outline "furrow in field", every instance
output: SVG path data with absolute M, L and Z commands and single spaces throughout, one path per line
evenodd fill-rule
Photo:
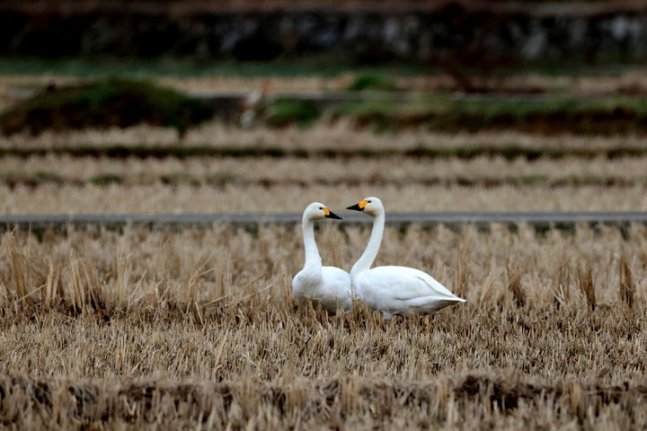
M 647 189 L 644 185 L 623 187 L 613 186 L 565 186 L 557 188 L 538 186 L 513 187 L 509 186 L 478 187 L 409 185 L 401 187 L 392 185 L 378 186 L 345 186 L 312 185 L 305 187 L 298 185 L 273 186 L 261 185 L 237 186 L 183 185 L 169 186 L 161 184 L 145 185 L 125 185 L 111 184 L 106 186 L 90 185 L 76 186 L 47 184 L 35 188 L 27 186 L 0 186 L 0 210 L 5 214 L 137 213 L 221 213 L 244 212 L 300 212 L 310 201 L 323 201 L 333 208 L 343 208 L 366 196 L 377 195 L 385 202 L 388 211 L 399 212 L 440 211 L 647 211 Z
M 344 152 L 371 151 L 376 153 L 393 150 L 414 152 L 421 149 L 455 152 L 476 147 L 497 149 L 516 148 L 529 151 L 594 151 L 610 151 L 624 148 L 647 149 L 647 140 L 638 136 L 619 136 L 605 137 L 562 135 L 544 136 L 511 132 L 491 132 L 450 134 L 432 133 L 425 130 L 400 132 L 396 134 L 385 133 L 381 134 L 355 128 L 347 122 L 341 121 L 335 124 L 315 125 L 306 129 L 292 127 L 284 129 L 261 128 L 246 130 L 217 123 L 212 123 L 190 131 L 180 140 L 175 130 L 148 126 L 141 126 L 124 129 L 91 130 L 63 133 L 46 132 L 37 136 L 21 134 L 0 138 L 0 149 L 21 151 L 63 148 L 105 148 L 116 147 L 158 148 L 170 150 L 193 147 L 216 149 L 303 151 L 337 151 Z
M 250 158 L 246 159 L 210 157 L 183 159 L 142 159 L 130 158 L 125 160 L 105 158 L 58 156 L 50 154 L 42 157 L 34 156 L 24 159 L 13 157 L 0 158 L 0 182 L 13 186 L 24 185 L 38 186 L 48 183 L 63 185 L 105 184 L 112 183 L 132 185 L 170 184 L 213 185 L 220 186 L 225 185 L 308 186 L 312 185 L 345 186 L 423 185 L 430 186 L 474 186 L 479 187 L 544 185 L 548 187 L 575 186 L 623 186 L 644 185 L 647 181 L 647 158 L 627 157 L 610 160 L 603 158 L 587 160 L 568 158 L 555 161 L 542 159 L 531 162 L 523 159 L 510 160 L 500 157 L 480 157 L 473 159 L 429 160 L 416 158 L 396 157 L 386 160 L 357 157 L 315 160 L 297 159 Z

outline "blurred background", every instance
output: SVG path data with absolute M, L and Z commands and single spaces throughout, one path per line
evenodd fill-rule
M 0 0 L 0 212 L 7 214 L 298 212 L 315 199 L 340 209 L 369 194 L 382 197 L 389 211 L 641 211 L 647 210 L 647 101 L 647 3 L 635 1 L 413 1 L 361 0 L 254 1 L 96 0 L 20 1 Z

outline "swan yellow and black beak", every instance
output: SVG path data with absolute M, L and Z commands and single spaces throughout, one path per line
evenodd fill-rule
M 325 208 L 323 209 L 325 217 L 325 218 L 338 219 L 342 219 L 341 217 L 331 211 L 327 208 Z
M 361 200 L 361 201 L 354 205 L 347 207 L 347 209 L 351 210 L 360 211 L 364 211 L 364 210 L 367 205 L 367 201 L 365 200 Z

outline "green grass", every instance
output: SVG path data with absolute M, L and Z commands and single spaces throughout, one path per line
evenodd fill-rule
M 611 112 L 618 109 L 623 109 L 634 112 L 641 116 L 647 115 L 647 99 L 623 96 L 599 98 L 574 98 L 566 96 L 541 96 L 534 99 L 529 99 L 510 97 L 498 99 L 480 99 L 476 97 L 453 98 L 443 95 L 434 95 L 409 102 L 400 102 L 387 96 L 382 98 L 347 104 L 339 108 L 337 112 L 350 115 L 359 114 L 382 113 L 386 114 L 397 113 L 426 113 L 444 115 L 452 112 L 471 115 L 483 115 L 492 118 L 502 115 L 510 115 L 516 118 L 521 118 L 537 114 L 563 113 L 600 112 Z
M 144 123 L 174 128 L 181 134 L 189 128 L 213 117 L 213 109 L 204 102 L 145 80 L 136 80 L 121 78 L 106 78 L 87 83 L 45 89 L 28 99 L 14 106 L 0 116 L 0 130 L 6 134 L 28 131 L 35 135 L 45 130 L 63 130 L 89 128 L 124 127 Z
M 94 175 L 89 178 L 89 182 L 92 184 L 99 185 L 120 184 L 123 183 L 123 178 L 121 175 L 112 173 L 104 173 L 100 174 Z
M 366 72 L 356 75 L 355 77 L 348 87 L 348 91 L 392 91 L 397 90 L 397 86 L 392 78 L 380 73 L 372 72 Z
M 555 96 L 535 98 L 480 99 L 476 97 L 454 98 L 441 95 L 435 95 L 417 100 L 404 102 L 385 96 L 381 98 L 345 104 L 333 109 L 333 117 L 350 117 L 361 125 L 374 124 L 381 128 L 401 128 L 413 126 L 425 127 L 429 129 L 448 132 L 508 129 L 545 133 L 568 132 L 583 134 L 612 134 L 643 133 L 647 132 L 647 99 L 627 97 L 587 98 L 574 98 L 563 96 Z
M 306 127 L 314 122 L 322 114 L 314 103 L 300 100 L 280 98 L 270 103 L 267 107 L 265 115 L 265 121 L 270 125 L 276 127 L 282 127 L 295 123 L 302 127 Z
M 425 74 L 444 73 L 444 70 L 428 65 L 405 63 L 391 63 L 371 65 L 359 64 L 330 55 L 323 55 L 267 62 L 205 61 L 178 58 L 151 60 L 115 58 L 66 58 L 46 59 L 34 57 L 10 57 L 0 58 L 0 75 L 58 75 L 78 77 L 101 77 L 117 75 L 136 77 L 155 77 L 166 76 L 183 77 L 206 76 L 260 77 L 271 76 L 281 77 L 322 76 L 334 77 L 344 73 L 352 73 L 359 78 L 366 75 L 375 77 L 402 76 L 412 76 Z M 645 65 L 609 63 L 599 65 L 555 63 L 541 63 L 520 65 L 511 69 L 487 70 L 488 74 L 530 73 L 548 76 L 619 76 L 628 72 L 645 72 Z
M 512 130 L 542 134 L 569 133 L 587 135 L 599 135 L 647 134 L 647 98 L 625 96 L 581 97 L 558 95 L 530 97 L 482 97 L 476 96 L 454 97 L 444 94 L 435 94 L 404 100 L 393 94 L 383 93 L 380 97 L 369 97 L 359 101 L 343 103 L 332 107 L 325 107 L 314 100 L 282 98 L 271 100 L 259 114 L 261 119 L 270 127 L 285 127 L 291 125 L 306 127 L 321 119 L 349 118 L 361 127 L 366 126 L 380 132 L 394 132 L 411 127 L 451 133 L 460 131 L 475 132 L 485 130 Z M 122 127 L 143 123 L 176 129 L 181 136 L 189 128 L 213 118 L 216 107 L 209 103 L 155 84 L 151 81 L 109 77 L 86 83 L 45 89 L 0 115 L 0 131 L 6 134 L 28 131 L 34 134 L 47 130 L 59 131 L 72 129 Z M 378 75 L 365 74 L 352 85 L 359 90 L 387 85 Z M 234 104 L 229 109 L 238 109 Z
M 80 77 L 102 77 L 116 75 L 143 77 L 173 76 L 180 77 L 205 76 L 263 77 L 268 76 L 286 77 L 307 76 L 336 76 L 342 73 L 374 73 L 386 75 L 417 75 L 423 73 L 428 69 L 418 65 L 406 64 L 392 64 L 364 66 L 326 56 L 267 62 L 210 61 L 204 62 L 187 59 L 137 60 L 129 59 L 94 59 L 72 58 L 51 59 L 31 58 L 0 58 L 0 75 L 46 75 L 51 74 Z

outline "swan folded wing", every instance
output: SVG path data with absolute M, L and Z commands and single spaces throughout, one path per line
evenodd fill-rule
M 419 314 L 424 314 L 433 313 L 446 307 L 465 301 L 458 297 L 450 298 L 440 298 L 435 295 L 434 296 L 422 297 L 416 298 L 406 301 L 406 305 L 409 311 Z
M 413 268 L 398 266 L 386 266 L 375 268 L 371 270 L 375 276 L 381 278 L 381 282 L 393 289 L 395 300 L 406 301 L 419 298 L 432 297 L 439 300 L 444 299 L 455 300 L 457 297 L 439 282 L 425 272 Z

